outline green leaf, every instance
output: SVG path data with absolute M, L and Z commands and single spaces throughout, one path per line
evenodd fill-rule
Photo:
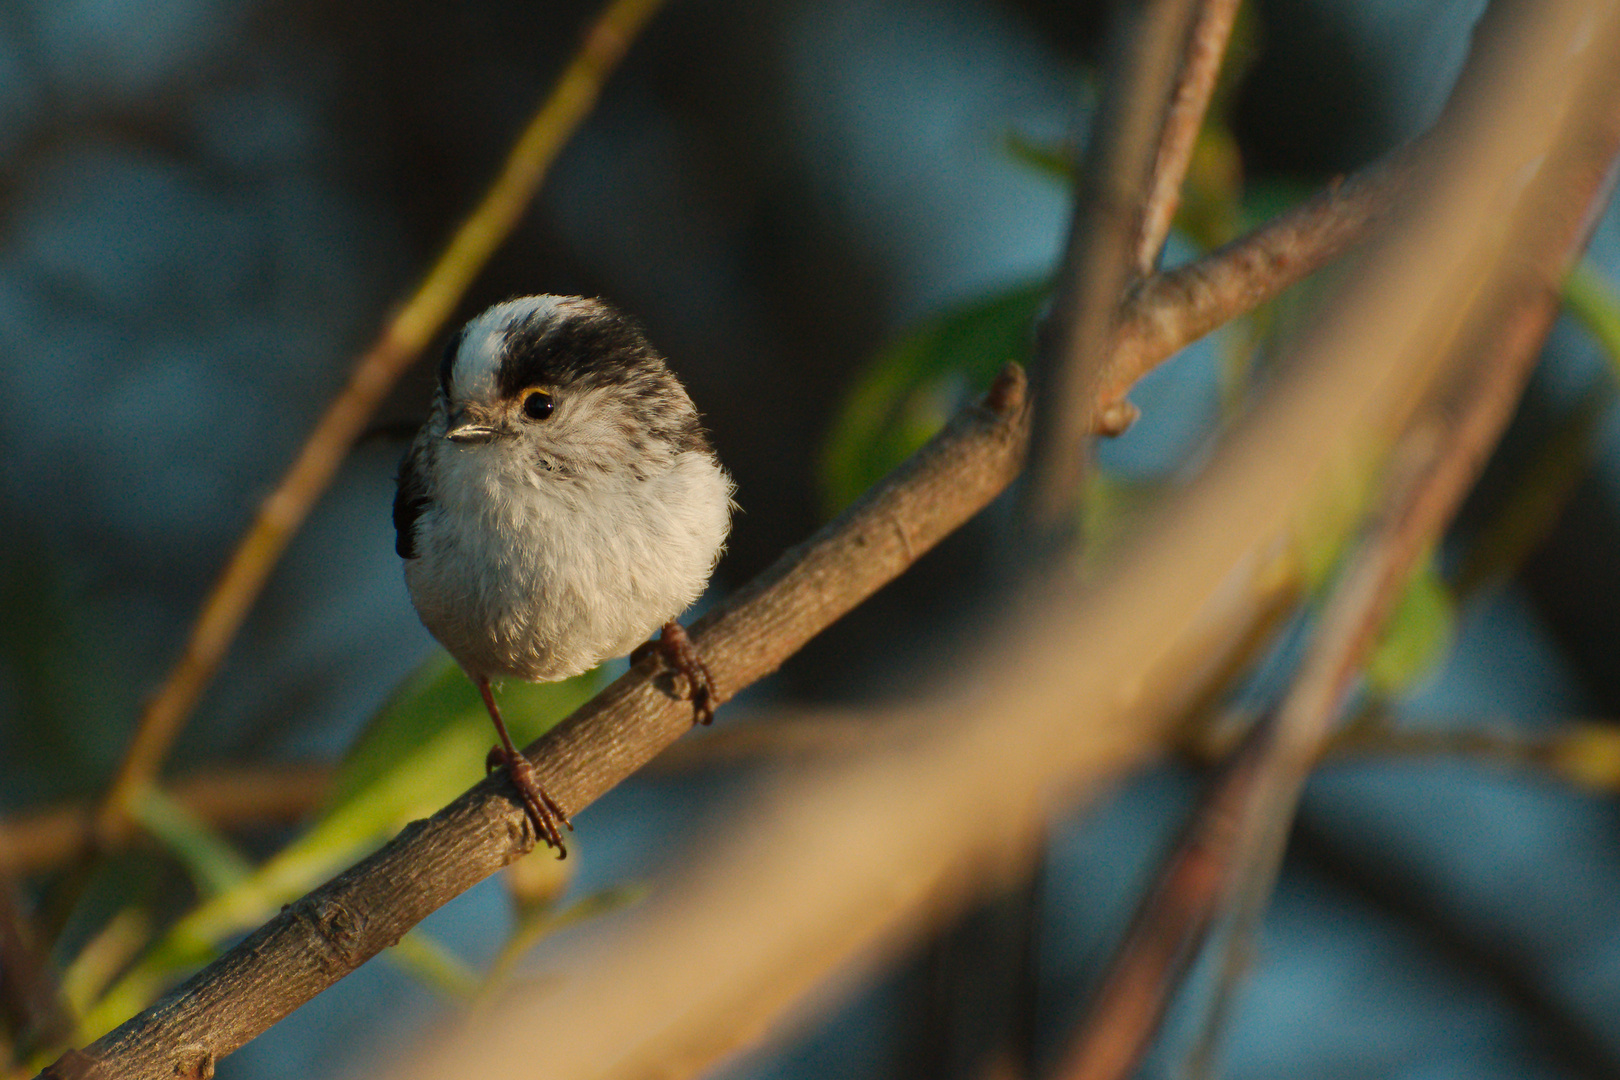
M 483 982 L 476 970 L 458 955 L 419 928 L 408 933 L 382 954 L 386 960 L 448 998 L 465 1001 L 474 998 Z
M 1588 260 L 1582 260 L 1567 276 L 1563 291 L 1563 301 L 1568 312 L 1581 323 L 1605 351 L 1613 376 L 1620 379 L 1620 290 Z
M 1048 292 L 1044 283 L 1022 285 L 954 309 L 921 324 L 879 352 L 855 382 L 824 449 L 819 472 L 824 504 L 829 516 L 843 508 L 932 437 L 969 395 L 983 388 L 1007 360 L 1027 361 L 1034 320 Z
M 186 868 L 201 895 L 214 897 L 251 877 L 253 866 L 232 844 L 209 825 L 168 796 L 155 788 L 147 787 L 130 808 L 133 817 L 153 836 L 165 845 Z
M 1391 696 L 1409 688 L 1432 669 L 1447 652 L 1455 635 L 1455 606 L 1450 592 L 1430 557 L 1411 577 L 1367 665 L 1366 676 L 1369 690 L 1384 696 Z
M 1072 186 L 1076 179 L 1076 153 L 1073 147 L 1040 143 L 1017 131 L 1011 131 L 1005 136 L 1004 144 L 1009 156 L 1032 171 L 1058 181 L 1066 186 Z

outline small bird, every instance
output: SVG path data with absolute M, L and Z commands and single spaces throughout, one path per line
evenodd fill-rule
M 408 589 L 421 620 L 480 690 L 501 742 L 489 753 L 488 769 L 504 764 L 538 834 L 566 857 L 560 828 L 572 823 L 536 780 L 532 766 L 513 744 L 491 690 L 491 681 L 511 677 L 539 682 L 565 679 L 642 646 L 657 649 L 686 680 L 697 722 L 713 718 L 714 683 L 676 618 L 701 594 L 728 537 L 735 486 L 711 447 L 687 392 L 633 321 L 600 300 L 540 294 L 506 301 L 473 318 L 445 347 L 431 413 L 401 463 L 392 516 Z M 662 626 L 657 645 L 647 639 Z

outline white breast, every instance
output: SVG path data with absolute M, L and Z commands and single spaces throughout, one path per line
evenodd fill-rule
M 732 483 L 711 455 L 693 450 L 677 455 L 665 471 L 641 480 L 598 472 L 569 479 L 527 468 L 507 470 L 487 446 L 457 447 L 446 443 L 438 455 L 431 491 L 433 502 L 417 523 L 417 558 L 406 561 L 406 581 L 424 624 L 469 673 L 495 679 L 513 676 L 538 682 L 566 678 L 633 649 L 700 596 L 729 530 Z

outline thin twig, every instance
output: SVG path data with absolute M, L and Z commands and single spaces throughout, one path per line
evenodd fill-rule
M 1506 425 L 1557 309 L 1557 282 L 1577 255 L 1608 196 L 1620 132 L 1608 107 L 1620 85 L 1607 60 L 1587 67 L 1583 96 L 1570 108 L 1579 136 L 1565 140 L 1560 155 L 1535 175 L 1532 189 L 1519 201 L 1513 258 L 1488 286 L 1464 295 L 1471 301 L 1456 319 L 1467 331 L 1451 340 L 1452 398 L 1439 401 L 1402 441 L 1384 511 L 1340 578 L 1297 679 L 1274 718 L 1261 721 L 1205 797 L 1202 811 L 1145 901 L 1058 1073 L 1067 1080 L 1106 1080 L 1127 1076 L 1145 1048 L 1179 980 L 1224 905 L 1237 909 L 1235 941 L 1241 947 L 1274 882 L 1299 790 L 1326 744 L 1351 686 L 1414 564 L 1448 523 Z M 1545 24 L 1569 33 L 1578 22 L 1567 8 Z M 1497 38 L 1508 37 L 1515 12 L 1491 16 Z M 1228 957 L 1229 979 L 1237 961 L 1235 952 Z
M 165 793 L 188 811 L 217 828 L 227 829 L 250 824 L 280 824 L 294 822 L 310 813 L 329 792 L 333 768 L 325 765 L 273 765 L 238 769 L 223 768 L 183 778 L 165 786 Z M 22 877 L 58 866 L 85 853 L 94 842 L 94 807 L 87 803 L 76 803 L 23 813 L 0 820 L 0 874 Z
M 1228 40 L 1238 0 L 1155 0 L 1135 10 L 1118 5 L 1108 71 L 1079 174 L 1071 231 L 1052 307 L 1034 363 L 1039 386 L 1033 467 L 1027 480 L 1021 510 L 1041 556 L 1072 547 L 1092 433 L 1099 427 L 1097 387 L 1110 365 L 1125 300 L 1153 270 L 1169 230 Z M 1023 955 L 997 955 L 1020 943 L 1026 953 L 1033 930 L 1027 922 L 1011 927 L 971 927 L 945 935 L 932 947 L 946 955 L 968 955 L 968 964 L 942 965 L 958 985 L 938 988 L 938 1010 L 960 1009 L 973 1014 L 973 1023 L 955 1025 L 954 1040 L 935 1041 L 942 1057 L 936 1075 L 986 1071 L 994 1075 L 1034 1075 L 1031 1044 L 1017 1029 L 1027 1017 L 1005 1003 L 1019 999 L 1019 988 L 1000 985 L 1032 974 Z M 987 977 L 1002 1007 L 981 1007 Z M 1003 917 L 1029 918 L 1028 904 L 1006 912 Z M 956 976 L 971 967 L 974 975 L 964 981 Z M 1032 999 L 1033 983 L 1022 989 Z
M 72 1021 L 64 1005 L 59 987 L 11 878 L 0 872 L 0 1015 L 1 1027 L 9 1027 L 21 1056 L 39 1045 L 49 1046 L 72 1031 Z
M 411 298 L 391 318 L 369 350 L 358 359 L 345 387 L 331 402 L 275 491 L 264 501 L 202 605 L 181 654 L 162 685 L 147 704 L 97 818 L 97 834 L 114 843 L 132 827 L 128 810 L 141 789 L 154 780 L 165 754 L 208 685 L 288 542 L 308 515 L 374 411 L 403 372 L 439 330 L 491 256 L 517 224 L 557 154 L 593 106 L 606 79 L 661 0 L 612 0 L 586 35 L 579 50 L 515 144 L 502 171 L 478 207 L 466 219 Z
M 1203 0 L 1188 36 L 1176 86 L 1164 120 L 1136 250 L 1136 273 L 1145 279 L 1154 269 L 1180 201 L 1181 190 L 1216 83 L 1240 0 Z
M 1044 553 L 1065 548 L 1072 537 L 1098 399 L 1097 391 L 1118 325 L 1122 300 L 1137 277 L 1136 254 L 1162 129 L 1176 85 L 1178 66 L 1199 7 L 1198 0 L 1149 0 L 1141 5 L 1123 6 L 1113 36 L 1102 93 L 1079 172 L 1074 214 L 1048 320 L 1039 339 L 1034 364 L 1037 409 L 1029 474 L 1024 483 L 1022 512 Z

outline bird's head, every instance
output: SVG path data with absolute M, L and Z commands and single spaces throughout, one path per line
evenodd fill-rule
M 448 344 L 440 366 L 436 424 L 455 449 L 468 454 L 497 455 L 514 468 L 574 477 L 604 472 L 644 476 L 685 450 L 707 448 L 698 415 L 685 391 L 633 321 L 599 300 L 542 295 L 515 299 L 496 305 L 469 322 Z

